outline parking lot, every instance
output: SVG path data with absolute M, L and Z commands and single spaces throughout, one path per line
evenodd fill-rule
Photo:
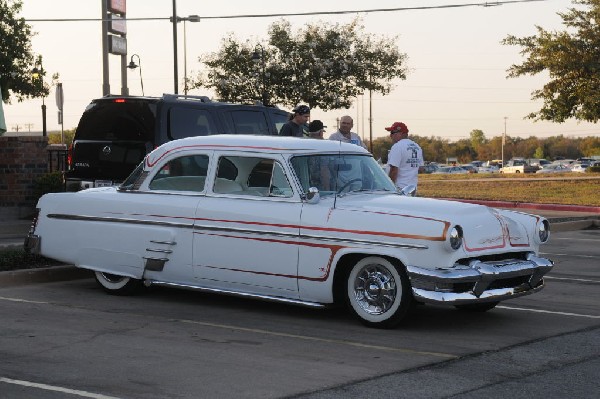
M 108 296 L 90 279 L 0 288 L 0 398 L 190 398 L 215 397 L 266 398 L 293 397 L 307 398 L 388 397 L 427 398 L 523 397 L 534 398 L 593 397 L 600 389 L 597 373 L 600 364 L 600 229 L 555 233 L 542 252 L 557 263 L 547 279 L 547 287 L 538 294 L 505 302 L 488 313 L 468 313 L 445 307 L 419 306 L 400 328 L 392 330 L 366 329 L 341 309 L 318 310 L 163 288 L 136 297 Z

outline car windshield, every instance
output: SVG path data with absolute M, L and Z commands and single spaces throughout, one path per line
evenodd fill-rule
M 348 154 L 318 154 L 320 155 L 298 156 L 292 158 L 291 163 L 304 192 L 306 193 L 310 187 L 316 187 L 322 196 L 332 195 L 336 193 L 341 194 L 352 192 L 371 192 L 378 191 L 397 192 L 396 187 L 376 161 L 370 155 Z

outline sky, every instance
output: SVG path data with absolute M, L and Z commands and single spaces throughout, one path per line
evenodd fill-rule
M 519 47 L 500 45 L 501 40 L 509 34 L 522 37 L 536 34 L 536 25 L 551 31 L 565 30 L 558 12 L 564 12 L 574 6 L 570 0 L 551 0 L 483 7 L 484 0 L 381 0 L 370 2 L 353 0 L 305 1 L 300 2 L 229 0 L 215 3 L 195 0 L 176 0 L 177 16 L 200 15 L 200 23 L 185 23 L 186 45 L 184 49 L 184 23 L 178 24 L 178 62 L 180 83 L 184 75 L 184 54 L 189 77 L 205 69 L 197 56 L 217 51 L 224 36 L 232 32 L 238 40 L 266 41 L 269 26 L 281 17 L 253 18 L 217 18 L 213 17 L 258 14 L 297 13 L 478 4 L 467 7 L 354 13 L 343 15 L 287 16 L 295 32 L 309 22 L 327 25 L 348 23 L 358 15 L 367 33 L 395 37 L 399 50 L 407 55 L 408 76 L 406 80 L 397 80 L 391 93 L 385 96 L 375 93 L 369 102 L 368 95 L 359 97 L 352 108 L 326 112 L 314 108 L 310 119 L 320 119 L 328 126 L 326 135 L 334 132 L 337 118 L 347 114 L 355 118 L 354 131 L 368 139 L 388 135 L 384 128 L 397 120 L 406 123 L 412 135 L 441 137 L 452 141 L 467 138 L 472 130 L 480 128 L 488 139 L 505 133 L 512 137 L 546 137 L 560 135 L 575 138 L 600 135 L 600 126 L 572 120 L 561 124 L 524 119 L 525 115 L 540 109 L 542 103 L 531 101 L 531 93 L 549 80 L 546 74 L 507 79 L 507 68 L 524 61 Z M 59 72 L 64 92 L 64 129 L 75 128 L 84 109 L 91 100 L 102 96 L 102 34 L 100 21 L 55 22 L 37 19 L 101 19 L 101 0 L 24 0 L 21 14 L 37 33 L 32 39 L 32 52 L 43 55 L 43 65 L 48 77 Z M 173 15 L 173 0 L 127 0 L 127 18 L 166 18 L 162 20 L 131 20 L 127 22 L 128 57 L 137 53 L 140 61 L 145 95 L 160 96 L 174 90 L 172 25 L 167 19 Z M 41 99 L 37 98 L 19 103 L 13 96 L 11 104 L 3 104 L 8 131 L 40 132 L 42 128 Z M 113 95 L 121 92 L 120 56 L 109 55 L 110 88 Z M 46 99 L 48 131 L 60 131 L 53 88 Z M 129 95 L 142 95 L 139 69 L 127 71 Z M 194 89 L 189 94 L 215 96 L 207 89 Z M 370 103 L 372 107 L 372 131 L 368 122 Z M 183 93 L 183 85 L 179 84 L 179 93 Z

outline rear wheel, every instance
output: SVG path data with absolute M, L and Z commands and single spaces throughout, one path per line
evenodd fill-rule
M 476 312 L 485 312 L 492 309 L 498 305 L 500 301 L 495 302 L 476 303 L 472 304 L 455 305 L 456 308 L 463 311 Z
M 383 328 L 392 328 L 399 324 L 410 309 L 413 299 L 407 274 L 402 268 L 394 266 L 390 261 L 380 257 L 367 257 L 356 263 L 351 270 L 347 282 L 347 300 L 353 313 L 360 319 L 362 323 L 370 327 Z
M 128 277 L 96 271 L 94 275 L 97 282 L 106 292 L 115 295 L 130 295 L 135 293 L 141 289 L 142 285 L 141 280 L 135 279 Z

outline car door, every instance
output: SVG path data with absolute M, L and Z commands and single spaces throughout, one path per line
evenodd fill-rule
M 135 211 L 149 221 L 144 234 L 145 264 L 145 278 L 153 280 L 184 284 L 193 283 L 192 253 L 193 247 L 193 228 L 195 221 L 195 213 L 199 203 L 206 193 L 206 178 L 210 162 L 210 152 L 187 154 L 176 155 L 164 160 L 162 165 L 157 165 L 157 171 L 154 175 L 149 177 L 150 181 L 141 198 L 137 201 Z M 130 237 L 130 240 L 137 240 L 139 236 Z
M 218 158 L 208 192 L 197 208 L 194 232 L 194 273 L 200 285 L 226 290 L 297 298 L 298 237 L 301 202 L 298 194 L 292 189 L 282 161 L 278 156 L 269 156 L 241 153 L 223 153 Z

